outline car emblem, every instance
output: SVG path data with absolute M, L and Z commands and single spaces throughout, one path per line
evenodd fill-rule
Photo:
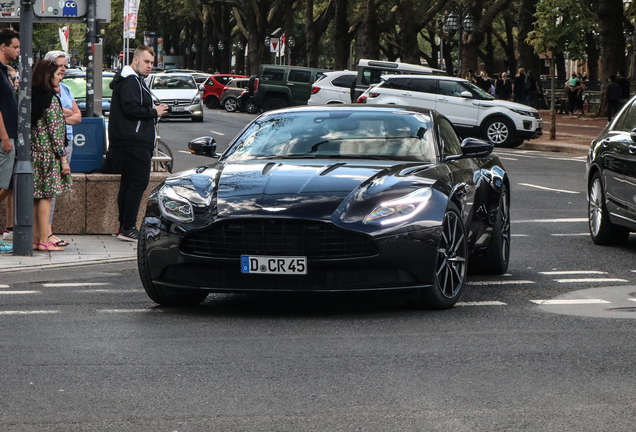
M 179 101 L 177 100 L 176 99 L 173 103 L 174 106 L 178 106 L 179 105 Z
M 286 208 L 278 207 L 262 207 L 263 210 L 271 212 L 277 212 L 286 210 Z

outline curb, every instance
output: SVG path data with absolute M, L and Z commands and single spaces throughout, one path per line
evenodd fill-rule
M 117 263 L 132 261 L 136 261 L 138 257 L 127 257 L 107 259 L 99 259 L 87 260 L 65 263 L 48 264 L 28 265 L 17 266 L 15 267 L 1 268 L 0 273 L 6 273 L 24 271 L 35 271 L 51 269 L 82 266 Z
M 553 143 L 525 141 L 518 149 L 525 150 L 536 150 L 548 152 L 556 152 L 572 154 L 579 155 L 587 155 L 589 150 L 589 146 L 585 145 L 569 143 L 561 143 L 557 142 Z

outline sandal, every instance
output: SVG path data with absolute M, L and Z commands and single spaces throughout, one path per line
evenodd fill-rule
M 60 247 L 64 247 L 69 245 L 69 243 L 67 241 L 60 239 L 56 236 L 53 234 L 52 234 L 48 236 L 49 240 L 53 240 L 56 246 Z M 57 238 L 57 242 L 56 240 Z
M 41 243 L 41 241 L 38 245 L 38 251 L 50 251 L 48 252 L 55 251 L 64 251 L 64 249 L 58 246 L 57 245 L 57 244 L 53 242 L 47 243 Z M 46 249 L 41 249 L 44 247 Z

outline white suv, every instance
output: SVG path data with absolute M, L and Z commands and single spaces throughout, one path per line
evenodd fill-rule
M 527 139 L 532 139 L 542 135 L 543 122 L 538 111 L 531 107 L 518 103 L 496 99 L 478 87 L 466 80 L 453 77 L 414 75 L 385 75 L 381 83 L 365 92 L 357 101 L 369 104 L 393 104 L 434 109 L 448 118 L 453 124 L 461 135 L 482 137 L 497 146 L 508 147 L 516 147 Z
M 344 104 L 351 103 L 350 95 L 351 87 L 357 76 L 357 72 L 353 71 L 336 71 L 325 73 L 312 85 L 311 96 L 308 101 L 307 105 L 320 105 L 337 103 Z

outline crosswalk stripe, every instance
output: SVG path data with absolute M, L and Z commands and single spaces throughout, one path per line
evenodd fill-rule
M 628 282 L 628 280 L 616 278 L 577 278 L 573 279 L 553 279 L 559 283 L 585 283 L 606 282 Z
M 477 285 L 481 286 L 492 285 L 497 285 L 520 284 L 534 284 L 535 282 L 527 280 L 512 280 L 506 281 L 499 280 L 495 281 L 472 281 L 465 283 L 468 285 Z
M 551 271 L 539 272 L 539 274 L 546 275 L 564 275 L 585 274 L 607 274 L 607 272 L 601 271 L 587 270 L 579 271 L 576 270 L 572 271 Z
M 0 284 L 0 289 L 5 289 L 11 287 L 8 285 Z
M 19 311 L 13 310 L 15 311 L 0 311 L 0 315 L 21 315 L 42 314 L 55 314 L 61 312 L 58 310 L 45 310 L 23 311 Z
M 558 219 L 539 219 L 517 220 L 512 220 L 512 223 L 567 223 L 584 222 L 588 222 L 588 218 L 560 218 Z
M 97 310 L 97 312 L 104 313 L 138 313 L 151 312 L 155 313 L 156 312 L 163 312 L 163 310 L 159 309 L 151 309 L 145 308 L 147 309 L 103 309 Z
M 110 283 L 96 282 L 85 282 L 83 283 L 46 283 L 42 284 L 42 286 L 47 287 L 78 287 L 97 286 L 101 286 L 110 285 Z
M 541 305 L 570 305 L 591 304 L 606 304 L 611 302 L 605 300 L 599 299 L 566 299 L 558 300 L 529 300 L 532 302 Z
M 4 295 L 29 294 L 33 294 L 40 293 L 40 291 L 34 290 L 25 290 L 23 291 L 0 291 L 0 295 Z
M 479 302 L 459 302 L 455 304 L 456 307 L 477 306 L 506 306 L 507 304 L 503 302 L 497 301 L 481 301 Z

